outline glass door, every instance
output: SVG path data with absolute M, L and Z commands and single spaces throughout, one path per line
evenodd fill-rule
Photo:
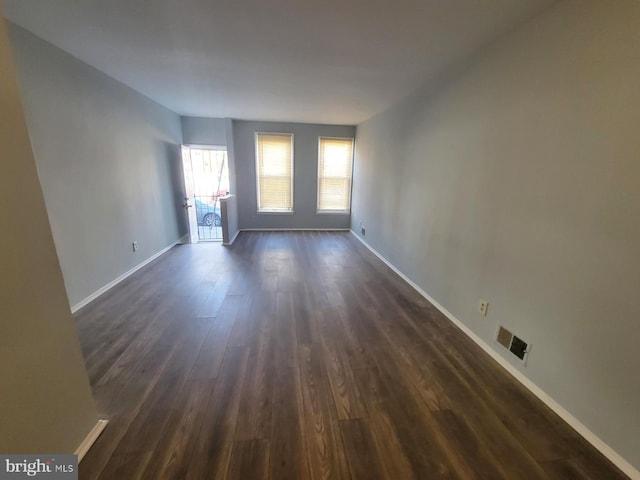
M 226 147 L 183 147 L 183 165 L 191 170 L 185 173 L 185 190 L 188 196 L 190 229 L 197 238 L 197 241 L 222 241 L 222 219 L 219 198 L 229 193 L 229 177 Z M 185 161 L 185 154 L 189 159 Z

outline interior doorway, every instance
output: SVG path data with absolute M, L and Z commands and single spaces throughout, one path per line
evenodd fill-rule
M 190 230 L 191 244 L 200 241 L 222 241 L 222 218 L 219 199 L 229 193 L 229 177 L 226 147 L 211 146 L 201 147 L 183 146 L 182 152 L 185 187 L 185 207 L 188 213 Z

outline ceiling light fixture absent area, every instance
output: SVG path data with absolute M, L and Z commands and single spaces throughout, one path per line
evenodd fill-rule
M 185 0 L 178 2 L 156 2 L 61 0 L 46 3 L 39 0 L 4 0 L 5 14 L 9 20 L 181 115 L 190 116 L 354 125 L 368 119 L 445 74 L 472 54 L 535 16 L 557 0 L 528 0 L 524 2 L 509 0 L 399 0 L 392 2 L 372 0 L 364 10 L 361 3 L 320 0 L 283 4 L 251 0 L 232 2 Z M 14 41 L 28 35 L 12 26 Z

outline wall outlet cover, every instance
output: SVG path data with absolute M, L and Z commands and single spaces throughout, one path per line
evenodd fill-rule
M 479 299 L 477 308 L 479 313 L 483 316 L 487 316 L 488 309 L 489 303 L 488 301 L 481 299 Z

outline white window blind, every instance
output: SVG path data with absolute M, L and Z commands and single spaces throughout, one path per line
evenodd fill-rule
M 353 149 L 353 138 L 339 138 L 319 137 L 318 176 L 318 202 L 317 207 L 319 212 L 349 213 L 350 209 L 350 202 L 352 167 Z
M 276 133 L 256 133 L 256 158 L 257 192 L 258 212 L 293 212 L 293 135 Z

